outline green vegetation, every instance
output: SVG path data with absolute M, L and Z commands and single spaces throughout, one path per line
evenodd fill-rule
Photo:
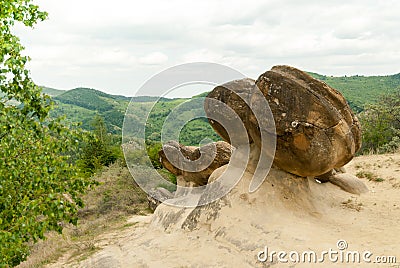
M 77 224 L 77 209 L 83 205 L 80 195 L 94 182 L 90 179 L 80 178 L 70 156 L 77 154 L 79 141 L 83 137 L 80 131 L 70 129 L 61 123 L 60 119 L 51 119 L 48 115 L 52 107 L 52 103 L 49 96 L 41 94 L 41 89 L 33 83 L 25 66 L 29 58 L 23 55 L 23 48 L 18 37 L 13 34 L 12 30 L 14 23 L 18 22 L 30 27 L 43 20 L 47 17 L 47 13 L 43 12 L 29 0 L 2 0 L 0 4 L 0 90 L 1 94 L 0 99 L 0 267 L 8 267 L 17 265 L 26 258 L 29 253 L 28 242 L 35 242 L 43 238 L 45 233 L 52 230 L 61 232 L 63 223 Z
M 218 141 L 222 139 L 215 133 L 208 121 L 208 119 L 204 118 L 200 118 L 198 119 L 192 120 L 187 123 L 183 128 L 180 137 L 180 143 L 187 145 L 199 146 L 202 140 L 208 138 L 214 141 Z
M 358 76 L 360 75 L 351 76 L 337 77 L 320 75 L 311 72 L 310 75 L 326 83 L 341 92 L 345 97 L 354 111 L 358 112 L 362 111 L 365 105 L 374 103 L 381 95 L 395 93 L 400 87 L 400 74 L 383 76 Z
M 162 169 L 163 167 L 159 160 L 159 156 L 158 153 L 161 149 L 162 147 L 162 143 L 160 142 L 154 142 L 147 144 L 146 149 L 147 154 L 150 159 L 152 166 L 157 169 Z
M 68 104 L 73 104 L 77 106 L 92 110 L 103 112 L 114 108 L 114 104 L 118 105 L 120 103 L 117 101 L 126 101 L 130 100 L 126 97 L 110 95 L 97 90 L 86 88 L 75 88 L 77 89 L 70 90 L 62 94 L 55 97 L 54 100 L 59 100 L 63 103 Z M 110 100 L 108 99 L 112 96 Z
M 52 97 L 55 97 L 61 94 L 66 93 L 64 92 L 66 91 L 57 89 L 46 87 L 42 87 L 42 91 L 43 93 L 48 95 Z
M 365 178 L 371 181 L 378 182 L 383 182 L 384 180 L 383 178 L 379 177 L 375 174 L 369 171 L 360 171 L 356 173 L 356 176 L 359 178 Z
M 104 118 L 108 129 L 115 134 L 121 134 L 121 129 L 126 108 L 130 100 L 130 98 L 122 96 L 110 95 L 97 90 L 85 88 L 75 88 L 77 89 L 70 90 L 58 95 L 54 99 L 58 106 L 52 111 L 51 116 L 56 117 L 65 115 L 68 120 L 73 123 L 82 122 L 81 128 L 88 130 L 94 130 L 92 123 L 93 118 L 97 114 Z
M 365 110 L 359 115 L 359 118 L 363 128 L 363 145 L 361 153 L 366 153 L 370 152 L 377 153 L 395 152 L 400 149 L 400 90 L 397 93 L 381 96 L 375 104 L 370 104 L 365 106 Z
M 193 119 L 195 116 L 203 113 L 203 107 L 194 107 L 189 103 L 184 103 L 189 99 L 177 99 L 166 102 L 164 101 L 157 102 L 154 106 L 150 114 L 146 123 L 145 137 L 147 143 L 152 142 L 161 142 L 161 130 L 164 126 L 165 135 L 169 136 L 173 136 L 173 132 L 177 131 L 180 127 L 184 127 L 178 134 L 178 141 L 183 144 L 186 145 L 198 146 L 201 141 L 206 138 L 216 141 L 221 139 L 213 130 L 206 118 L 199 118 Z M 168 121 L 168 128 L 164 124 L 166 119 L 177 106 L 180 105 L 178 114 L 174 115 L 176 118 L 171 117 Z M 179 125 L 183 121 L 185 125 Z M 196 98 L 196 95 L 192 100 Z
M 68 262 L 72 259 L 79 260 L 83 260 L 98 250 L 106 243 L 111 243 L 115 237 L 106 235 L 109 232 L 116 232 L 121 233 L 131 225 L 138 224 L 134 222 L 128 223 L 125 221 L 133 215 L 145 215 L 149 213 L 146 193 L 141 190 L 134 181 L 127 168 L 116 162 L 96 173 L 93 178 L 99 185 L 90 189 L 82 198 L 85 204 L 84 208 L 79 209 L 78 214 L 78 225 L 65 224 L 62 234 L 51 232 L 46 234 L 47 239 L 31 245 L 31 254 L 28 259 L 19 266 L 21 268 L 42 267 L 47 264 L 55 262 L 62 257 Z
M 144 96 L 131 98 L 107 94 L 93 89 L 79 88 L 64 92 L 45 88 L 44 91 L 54 94 L 57 105 L 50 115 L 54 117 L 65 115 L 68 121 L 72 123 L 82 122 L 81 127 L 86 130 L 94 130 L 91 122 L 97 114 L 104 118 L 107 128 L 112 134 L 121 135 L 123 122 L 126 109 L 130 100 L 136 103 L 128 120 L 132 120 L 134 129 L 129 130 L 130 133 L 139 133 L 143 130 L 146 118 L 144 118 L 144 112 L 153 102 L 158 100 L 151 113 L 146 126 L 146 138 L 153 142 L 159 142 L 161 134 L 160 131 L 166 117 L 174 108 L 189 99 L 172 99 Z M 383 95 L 394 93 L 400 88 L 400 74 L 385 76 L 375 76 L 367 77 L 363 76 L 337 77 L 328 76 L 310 73 L 314 77 L 323 81 L 342 92 L 352 108 L 357 113 L 362 112 L 366 106 L 376 104 L 380 97 Z M 197 119 L 189 122 L 183 128 L 179 138 L 180 142 L 186 145 L 198 145 L 200 141 L 207 137 L 213 140 L 220 140 L 218 136 L 211 128 L 206 119 Z M 193 97 L 204 97 L 208 93 L 203 93 Z M 184 116 L 190 116 L 188 110 Z
M 123 159 L 122 151 L 120 147 L 120 141 L 113 141 L 114 136 L 110 133 L 108 133 L 104 120 L 100 115 L 96 115 L 92 122 L 94 130 L 89 137 L 81 147 L 83 147 L 78 161 L 78 165 L 81 169 L 81 172 L 90 176 L 96 171 L 100 169 L 104 166 L 108 166 L 113 163 L 118 159 Z

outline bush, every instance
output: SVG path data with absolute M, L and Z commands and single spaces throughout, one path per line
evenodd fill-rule
M 161 163 L 160 164 L 159 156 L 158 152 L 161 150 L 162 146 L 163 145 L 159 142 L 151 142 L 150 144 L 146 145 L 146 148 L 148 156 L 154 168 L 158 169 L 162 169 L 163 167 Z
M 363 143 L 361 153 L 366 153 L 370 152 L 379 153 L 394 152 L 400 148 L 400 91 L 394 94 L 382 96 L 376 104 L 367 105 L 364 111 L 359 116 L 363 131 L 362 137 Z
M 78 162 L 83 172 L 89 175 L 93 174 L 97 170 L 104 166 L 108 166 L 113 163 L 118 159 L 123 159 L 122 152 L 119 143 L 113 144 L 112 134 L 108 133 L 104 120 L 101 116 L 97 115 L 93 120 L 92 124 L 94 128 L 94 133 L 87 133 L 86 140 L 84 143 L 82 152 L 80 158 Z

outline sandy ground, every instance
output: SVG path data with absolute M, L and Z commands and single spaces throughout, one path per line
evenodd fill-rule
M 345 167 L 347 172 L 368 177 L 361 179 L 371 191 L 360 196 L 347 193 L 329 183 L 319 184 L 311 180 L 299 182 L 291 188 L 279 188 L 279 182 L 271 180 L 264 183 L 265 187 L 252 194 L 247 193 L 248 185 L 245 179 L 237 185 L 230 195 L 219 203 L 217 217 L 210 217 L 211 206 L 193 214 L 194 210 L 184 210 L 161 205 L 154 215 L 133 217 L 127 222 L 128 227 L 116 232 L 106 233 L 97 239 L 96 245 L 100 250 L 83 260 L 70 258 L 66 255 L 46 267 L 232 267 L 400 267 L 400 153 L 389 155 L 374 155 L 357 157 Z M 294 262 L 297 255 L 289 252 L 296 251 L 300 258 L 305 251 L 315 251 L 319 260 L 323 251 L 338 251 L 330 257 L 326 255 L 323 263 Z M 269 258 L 272 251 L 285 251 L 287 263 L 278 262 L 276 254 L 262 263 L 256 256 L 268 247 Z M 346 254 L 358 250 L 361 257 L 365 253 L 372 263 L 366 263 L 361 259 L 359 263 L 341 263 L 340 256 L 346 261 Z M 174 224 L 172 219 L 178 222 L 188 222 L 188 215 L 198 215 L 190 220 L 196 222 L 191 230 L 182 230 L 180 224 Z M 378 256 L 395 256 L 398 263 L 377 263 Z M 340 251 L 336 242 L 343 239 L 347 245 L 346 249 Z M 393 261 L 386 258 L 386 262 Z M 304 185 L 310 188 L 305 190 Z

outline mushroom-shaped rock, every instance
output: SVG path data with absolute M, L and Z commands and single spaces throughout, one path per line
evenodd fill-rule
M 186 182 L 190 182 L 194 186 L 206 185 L 209 177 L 214 170 L 224 165 L 229 163 L 232 151 L 232 148 L 230 144 L 222 141 L 214 142 L 201 147 L 185 146 L 175 141 L 168 141 L 159 152 L 160 161 L 163 166 L 172 173 L 183 178 Z M 185 165 L 184 161 L 187 161 L 189 167 L 191 162 L 200 160 L 201 162 L 195 164 L 197 169 L 198 170 L 184 170 Z
M 250 142 L 255 142 L 261 149 L 260 125 L 255 115 L 259 110 L 266 109 L 264 101 L 260 101 L 260 91 L 267 101 L 274 117 L 277 140 L 274 164 L 281 169 L 300 176 L 316 176 L 327 173 L 332 169 L 341 167 L 351 160 L 361 145 L 361 133 L 359 121 L 353 113 L 341 93 L 304 72 L 295 68 L 287 66 L 276 66 L 259 77 L 254 85 L 252 79 L 236 80 L 217 87 L 209 93 L 204 105 L 206 113 L 214 130 L 225 140 L 229 143 L 230 139 L 226 131 L 218 122 L 214 122 L 211 118 L 216 115 L 222 113 L 222 109 L 214 103 L 212 99 L 222 102 L 236 112 L 246 128 Z M 266 133 L 271 133 L 271 129 L 265 129 Z M 233 119 L 228 118 L 228 123 Z M 247 105 L 245 100 L 251 105 Z
M 295 68 L 287 66 L 276 66 L 264 73 L 257 79 L 256 84 L 267 100 L 274 116 L 277 138 L 277 147 L 274 161 L 275 165 L 284 170 L 300 176 L 315 176 L 323 174 L 334 168 L 341 167 L 351 160 L 361 145 L 361 133 L 359 121 L 353 113 L 341 93 L 326 84 Z M 258 124 L 256 118 L 250 114 L 250 128 L 257 128 Z M 255 100 L 251 105 L 251 109 L 262 109 Z M 261 144 L 260 138 L 255 135 L 251 136 L 257 145 Z

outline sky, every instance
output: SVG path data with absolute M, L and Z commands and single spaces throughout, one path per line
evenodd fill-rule
M 194 62 L 210 62 L 227 65 L 254 79 L 275 65 L 287 64 L 305 70 L 327 75 L 387 75 L 400 73 L 400 21 L 399 17 L 400 1 L 390 0 L 382 1 L 356 0 L 338 1 L 303 0 L 225 1 L 206 0 L 198 1 L 139 1 L 117 0 L 110 1 L 78 0 L 36 0 L 32 1 L 50 14 L 49 18 L 32 29 L 17 25 L 15 31 L 26 48 L 25 52 L 32 59 L 28 66 L 35 82 L 40 85 L 66 90 L 78 87 L 91 87 L 108 93 L 132 96 L 152 76 L 170 67 L 180 64 Z

